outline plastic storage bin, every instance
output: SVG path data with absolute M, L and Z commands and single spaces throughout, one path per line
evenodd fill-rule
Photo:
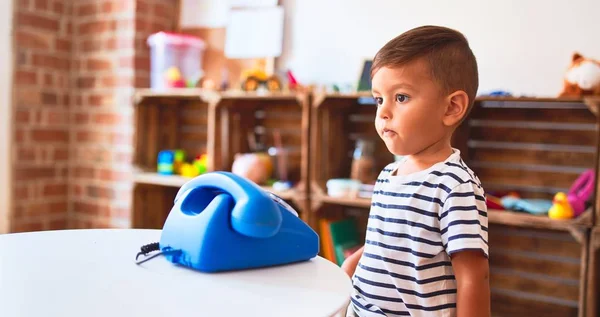
M 341 178 L 337 179 L 331 179 L 327 181 L 326 186 L 328 191 L 328 195 L 332 197 L 338 197 L 336 198 L 347 197 L 356 197 L 358 194 L 361 186 L 361 182 L 351 179 L 344 179 Z
M 151 55 L 151 88 L 158 89 L 194 87 L 199 79 L 203 76 L 202 63 L 202 56 L 205 48 L 205 44 L 200 38 L 188 35 L 163 32 L 159 32 L 149 36 L 147 42 L 150 47 Z

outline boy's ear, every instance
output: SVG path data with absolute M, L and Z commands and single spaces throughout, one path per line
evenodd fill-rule
M 465 115 L 468 109 L 469 102 L 469 98 L 466 92 L 459 90 L 449 95 L 447 100 L 448 100 L 443 120 L 444 125 L 449 126 L 453 126 L 461 122 L 462 119 Z

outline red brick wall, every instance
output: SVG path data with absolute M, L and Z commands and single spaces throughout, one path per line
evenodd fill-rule
M 11 224 L 11 231 L 25 231 L 63 228 L 67 225 L 68 203 L 67 185 L 68 177 L 69 147 L 70 68 L 72 28 L 70 24 L 71 0 L 37 0 L 26 1 L 14 1 L 14 48 L 15 55 L 14 78 L 14 143 L 12 155 L 13 169 L 13 218 Z
M 149 51 L 145 41 L 151 33 L 162 30 L 173 30 L 176 21 L 177 1 L 169 0 L 15 0 L 15 115 L 16 123 L 13 154 L 14 174 L 14 208 L 11 231 L 43 230 L 64 228 L 129 227 L 132 196 L 133 112 L 132 98 L 135 88 L 149 86 Z
M 173 29 L 176 1 L 162 0 L 128 1 L 114 0 L 110 1 L 78 1 L 74 6 L 74 69 L 73 80 L 75 96 L 72 117 L 73 121 L 71 133 L 71 163 L 69 185 L 70 195 L 71 226 L 78 228 L 99 227 L 128 227 L 130 223 L 130 212 L 132 197 L 133 113 L 132 97 L 136 87 L 149 87 L 149 58 L 146 38 L 153 32 Z
M 72 81 L 74 101 L 71 116 L 71 160 L 69 178 L 69 206 L 71 226 L 76 228 L 105 227 L 113 226 L 112 219 L 126 218 L 126 213 L 118 208 L 128 206 L 121 201 L 127 201 L 127 191 L 126 185 L 130 179 L 131 127 L 131 105 L 127 102 L 131 94 L 131 80 L 134 71 L 127 62 L 133 54 L 132 45 L 132 37 L 134 33 L 135 5 L 133 1 L 92 1 L 74 1 L 73 14 L 73 64 Z

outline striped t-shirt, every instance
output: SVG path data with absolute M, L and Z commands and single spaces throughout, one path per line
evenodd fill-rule
M 438 163 L 425 170 L 408 175 L 393 175 L 395 170 L 403 161 L 390 164 L 381 172 L 375 185 L 365 240 L 364 252 L 353 277 L 354 290 L 351 300 L 351 305 L 358 316 L 456 316 L 456 283 L 449 255 L 462 250 L 480 250 L 488 257 L 488 222 L 484 191 L 478 178 L 461 159 L 459 150 L 454 149 L 452 154 L 443 162 Z

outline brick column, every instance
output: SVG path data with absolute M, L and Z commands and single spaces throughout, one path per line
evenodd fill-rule
M 146 44 L 147 36 L 154 32 L 173 30 L 177 20 L 177 1 L 169 0 L 15 0 L 15 50 L 14 95 L 15 126 L 12 159 L 14 170 L 14 208 L 10 231 L 23 231 L 74 228 L 113 227 L 128 227 L 132 197 L 133 112 L 132 98 L 135 88 L 149 86 L 149 50 Z
M 130 1 L 115 0 L 110 1 L 78 1 L 74 6 L 74 20 L 73 83 L 76 92 L 72 115 L 71 143 L 70 206 L 72 226 L 78 228 L 103 227 L 128 227 L 130 223 L 130 211 L 132 199 L 133 113 L 132 99 L 135 87 L 149 87 L 149 56 L 145 38 L 153 32 L 173 30 L 176 1 L 162 0 Z
M 15 56 L 14 79 L 14 143 L 12 157 L 14 171 L 13 178 L 13 190 L 14 208 L 10 231 L 44 230 L 64 228 L 67 223 L 68 197 L 67 188 L 69 153 L 70 68 L 72 27 L 70 22 L 71 8 L 71 1 L 64 0 L 46 0 L 26 1 L 20 0 L 14 2 L 14 48 Z

